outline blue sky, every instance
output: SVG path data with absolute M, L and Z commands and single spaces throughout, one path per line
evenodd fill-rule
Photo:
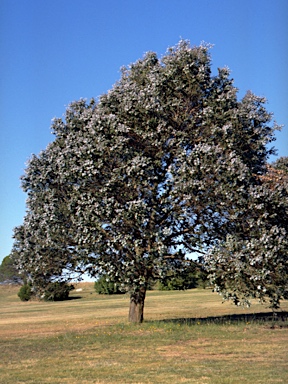
M 0 202 L 0 261 L 9 254 L 12 246 L 12 232 L 14 227 L 21 224 L 25 211 L 25 194 L 21 191 L 19 178 L 23 174 L 26 162 L 33 153 L 37 154 L 53 140 L 50 130 L 51 120 L 55 117 L 61 117 L 70 102 L 82 98 L 96 97 L 108 91 L 120 76 L 120 67 L 135 61 L 148 51 L 154 51 L 161 55 L 165 53 L 167 48 L 176 44 L 181 38 L 190 40 L 192 45 L 198 45 L 203 41 L 214 45 L 211 51 L 214 74 L 218 67 L 229 66 L 241 98 L 248 89 L 268 99 L 267 109 L 274 113 L 275 120 L 285 126 L 274 144 L 278 150 L 278 156 L 288 156 L 288 79 L 287 75 L 288 61 L 288 0 L 282 0 L 89 0 L 0 0 L 0 46 L 1 50 L 0 67 L 0 171 L 1 175 Z

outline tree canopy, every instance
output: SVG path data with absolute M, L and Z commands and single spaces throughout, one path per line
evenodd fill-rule
M 225 299 L 231 299 L 237 304 L 244 304 L 249 305 L 250 298 L 257 298 L 264 302 L 269 299 L 271 308 L 276 309 L 280 307 L 280 299 L 288 299 L 288 239 L 287 235 L 288 221 L 287 211 L 288 203 L 288 174 L 282 168 L 277 169 L 278 160 L 273 166 L 269 166 L 266 174 L 259 176 L 260 181 L 259 185 L 252 186 L 248 189 L 247 198 L 243 205 L 238 206 L 239 211 L 245 214 L 237 216 L 238 223 L 237 231 L 227 233 L 226 239 L 218 242 L 217 246 L 211 248 L 204 257 L 207 267 L 210 272 L 210 278 L 214 284 L 216 291 L 222 294 Z
M 23 225 L 15 229 L 14 259 L 20 270 L 28 271 L 34 285 L 62 274 L 87 272 L 92 276 L 103 274 L 111 276 L 130 292 L 130 321 L 142 321 L 145 295 L 149 279 L 165 277 L 169 272 L 183 268 L 189 255 L 202 255 L 218 290 L 225 293 L 231 288 L 236 301 L 237 290 L 251 296 L 262 291 L 263 281 L 267 276 L 266 263 L 286 256 L 284 249 L 287 224 L 284 219 L 279 223 L 277 213 L 287 213 L 287 201 L 279 198 L 283 185 L 272 187 L 260 177 L 268 173 L 267 159 L 275 150 L 267 147 L 274 139 L 275 124 L 271 124 L 272 115 L 265 110 L 265 99 L 248 92 L 240 102 L 227 68 L 218 69 L 218 74 L 212 76 L 209 46 L 191 47 L 187 41 L 180 41 L 176 47 L 170 48 L 161 59 L 153 51 L 123 70 L 121 77 L 111 90 L 95 101 L 78 100 L 67 108 L 64 119 L 55 119 L 52 128 L 55 138 L 39 156 L 33 155 L 22 178 L 22 187 L 28 195 L 27 210 Z M 262 281 L 258 282 L 258 260 L 266 259 L 269 255 L 270 261 L 263 264 Z M 228 270 L 231 261 L 235 264 L 233 273 Z M 248 264 L 250 271 L 245 276 Z
M 13 263 L 13 261 L 10 256 L 10 254 L 3 259 L 1 264 L 0 267 L 0 283 L 7 283 L 5 282 L 12 283 L 20 283 L 22 279 Z

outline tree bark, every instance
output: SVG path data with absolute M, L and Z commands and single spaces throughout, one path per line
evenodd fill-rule
M 142 323 L 144 319 L 144 303 L 146 295 L 146 287 L 141 287 L 139 291 L 135 292 L 130 295 L 129 321 L 131 322 L 138 323 Z

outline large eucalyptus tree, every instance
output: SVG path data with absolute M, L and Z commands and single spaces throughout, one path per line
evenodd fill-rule
M 273 139 L 274 126 L 270 125 L 271 117 L 264 107 L 265 100 L 249 92 L 241 101 L 237 101 L 237 92 L 226 68 L 220 69 L 213 77 L 208 46 L 191 47 L 188 42 L 182 41 L 160 59 L 151 51 L 128 68 L 123 68 L 121 78 L 108 93 L 88 103 L 83 100 L 72 103 L 66 110 L 65 119 L 55 119 L 52 128 L 56 139 L 38 156 L 32 157 L 22 178 L 24 192 L 28 193 L 27 212 L 23 225 L 15 230 L 14 258 L 19 268 L 29 272 L 32 280 L 40 280 L 43 275 L 50 279 L 64 271 L 88 272 L 93 276 L 104 273 L 118 280 L 124 289 L 130 292 L 129 321 L 143 322 L 144 300 L 149 279 L 162 277 L 172 269 L 182 268 L 188 254 L 209 254 L 210 259 L 229 234 L 239 231 L 238 216 L 244 216 L 250 191 L 262 184 L 259 175 L 265 174 L 267 157 L 274 151 L 266 147 Z

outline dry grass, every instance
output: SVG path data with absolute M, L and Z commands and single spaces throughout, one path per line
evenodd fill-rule
M 249 309 L 236 308 L 229 303 L 221 304 L 219 297 L 208 290 L 194 290 L 183 292 L 148 292 L 145 311 L 146 322 L 140 326 L 127 323 L 129 299 L 125 296 L 102 296 L 95 294 L 92 283 L 81 283 L 82 292 L 73 292 L 74 300 L 57 303 L 34 302 L 24 303 L 20 302 L 16 294 L 18 288 L 0 286 L 0 384 L 34 383 L 73 384 L 154 383 L 197 383 L 201 384 L 252 383 L 288 383 L 288 335 L 287 320 L 274 323 L 265 317 L 270 311 L 256 303 Z M 288 303 L 284 302 L 282 309 L 288 311 Z

